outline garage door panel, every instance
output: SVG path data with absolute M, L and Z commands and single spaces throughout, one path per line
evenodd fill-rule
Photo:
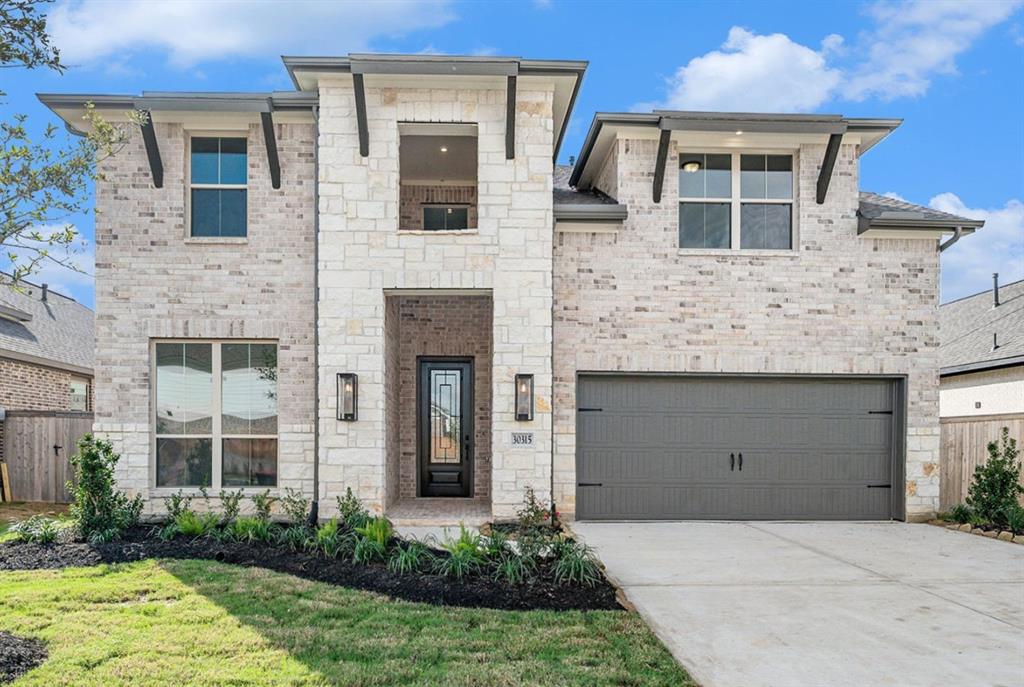
M 751 519 L 766 518 L 889 519 L 891 512 L 891 485 L 894 381 L 851 379 L 616 376 L 582 376 L 578 396 L 580 409 L 577 428 L 577 475 L 582 486 L 577 489 L 577 516 L 586 519 Z M 736 456 L 736 468 L 730 469 L 730 453 Z

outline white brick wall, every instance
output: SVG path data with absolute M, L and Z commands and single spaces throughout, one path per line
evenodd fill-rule
M 907 375 L 908 387 L 906 494 L 908 513 L 913 517 L 933 512 L 938 506 L 938 394 L 936 373 L 938 268 L 936 240 L 859 239 L 856 233 L 858 178 L 854 146 L 842 146 L 825 204 L 817 205 L 813 197 L 824 146 L 804 145 L 799 152 L 798 251 L 782 254 L 748 252 L 690 255 L 678 253 L 678 162 L 675 147 L 670 150 L 662 203 L 652 203 L 652 182 L 657 140 L 621 140 L 616 144 L 617 174 L 602 173 L 607 191 L 629 206 L 629 218 L 616 234 L 561 233 L 555 239 L 555 499 L 565 511 L 575 509 L 575 379 L 577 370 Z
M 182 125 L 155 124 L 165 172 L 163 189 L 154 189 L 141 136 L 136 132 L 130 145 L 102 165 L 104 180 L 97 184 L 96 259 L 96 432 L 110 438 L 122 456 L 117 472 L 119 484 L 131 492 L 151 493 L 150 339 L 170 337 L 273 339 L 279 341 L 279 488 L 294 487 L 312 494 L 313 444 L 313 398 L 308 381 L 313 378 L 313 251 L 314 247 L 313 186 L 313 128 L 311 124 L 283 124 L 276 126 L 282 177 L 281 190 L 272 190 L 262 131 L 258 125 L 248 126 L 248 239 L 241 243 L 194 243 L 186 240 L 184 167 L 186 139 Z M 163 508 L 156 497 L 147 505 L 150 512 Z
M 320 81 L 320 263 L 321 499 L 329 513 L 336 495 L 350 485 L 374 510 L 382 508 L 387 488 L 386 452 L 388 444 L 384 402 L 385 338 L 384 334 L 385 290 L 393 289 L 491 290 L 494 298 L 492 501 L 495 514 L 510 515 L 521 501 L 524 487 L 533 486 L 542 496 L 550 492 L 551 364 L 552 103 L 553 89 L 520 86 L 517 99 L 515 160 L 505 160 L 505 88 L 470 90 L 366 88 L 370 156 L 360 157 L 351 81 L 340 78 Z M 476 122 L 479 130 L 479 231 L 456 236 L 399 233 L 399 121 Z M 343 371 L 359 373 L 359 421 L 352 423 L 336 421 L 335 373 Z M 513 376 L 520 371 L 535 374 L 537 410 L 532 424 L 513 421 Z M 509 450 L 510 431 L 534 430 L 536 445 L 532 451 Z

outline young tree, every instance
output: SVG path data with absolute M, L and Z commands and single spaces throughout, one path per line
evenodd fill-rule
M 129 113 L 129 126 L 114 126 L 106 122 L 89 103 L 85 103 L 84 136 L 69 140 L 58 140 L 59 127 L 49 124 L 39 142 L 33 142 L 26 127 L 27 117 L 19 113 L 0 121 L 0 248 L 9 261 L 10 285 L 16 287 L 18 281 L 36 272 L 47 261 L 78 271 L 74 258 L 77 231 L 67 218 L 90 210 L 89 184 L 97 177 L 97 163 L 117 152 L 129 138 L 130 125 L 143 123 L 142 113 Z M 0 69 L 45 67 L 63 74 L 65 68 L 46 31 L 46 17 L 40 10 L 53 0 L 0 0 Z M 0 90 L 0 102 L 7 95 Z

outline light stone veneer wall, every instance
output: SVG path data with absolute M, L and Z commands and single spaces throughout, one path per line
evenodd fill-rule
M 314 400 L 310 382 L 314 374 L 313 254 L 314 248 L 314 130 L 312 124 L 277 124 L 276 129 L 282 175 L 281 190 L 272 190 L 262 131 L 258 125 L 248 126 L 248 239 L 228 241 L 186 240 L 185 185 L 186 136 L 181 125 L 156 123 L 155 127 L 165 172 L 163 189 L 153 187 L 141 135 L 136 131 L 129 145 L 100 166 L 106 180 L 97 184 L 96 285 L 95 432 L 110 439 L 122 457 L 116 471 L 119 487 L 150 497 L 146 512 L 159 512 L 164 507 L 158 493 L 151 491 L 151 405 L 150 340 L 156 338 L 274 339 L 279 343 L 278 411 L 279 415 L 278 488 L 293 487 L 312 495 Z
M 394 422 L 386 422 L 385 364 L 395 356 L 385 354 L 385 293 L 391 290 L 442 290 L 493 295 L 493 364 L 492 505 L 495 516 L 510 516 L 521 501 L 525 487 L 531 486 L 544 498 L 550 493 L 551 437 L 551 311 L 553 87 L 520 79 L 516 110 L 516 159 L 505 160 L 505 89 L 406 89 L 366 87 L 370 156 L 360 157 L 352 81 L 342 76 L 320 80 L 320 418 L 320 468 L 322 513 L 334 512 L 334 497 L 350 486 L 373 510 L 381 511 L 396 472 L 386 470 L 388 446 L 394 451 Z M 399 121 L 478 123 L 478 231 L 459 235 L 399 232 Z M 357 422 L 336 421 L 335 374 L 344 371 L 359 373 L 359 417 Z M 535 374 L 537 411 L 533 423 L 515 422 L 513 412 L 513 376 L 521 371 Z M 511 431 L 534 431 L 536 445 L 526 450 L 509 448 Z
M 629 207 L 629 217 L 615 234 L 559 233 L 555 244 L 555 422 L 554 497 L 562 510 L 575 510 L 575 384 L 577 370 L 626 371 L 851 374 L 907 375 L 906 505 L 911 519 L 936 511 L 939 494 L 939 451 L 937 343 L 938 252 L 936 240 L 857 239 L 858 172 L 855 146 L 842 145 L 825 204 L 815 204 L 815 188 L 824 145 L 804 145 L 799 152 L 797 251 L 682 254 L 678 251 L 678 157 L 674 144 L 670 151 L 661 204 L 652 203 L 652 182 L 657 140 L 619 140 L 614 151 L 618 161 L 615 186 L 604 189 Z

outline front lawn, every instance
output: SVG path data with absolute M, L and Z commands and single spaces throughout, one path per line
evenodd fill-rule
M 50 659 L 14 685 L 182 685 L 187 684 L 342 685 L 693 685 L 691 681 L 635 613 L 622 611 L 507 611 L 445 607 L 405 602 L 264 570 L 196 560 L 150 560 L 136 563 L 56 570 L 0 573 L 0 629 L 46 641 Z

